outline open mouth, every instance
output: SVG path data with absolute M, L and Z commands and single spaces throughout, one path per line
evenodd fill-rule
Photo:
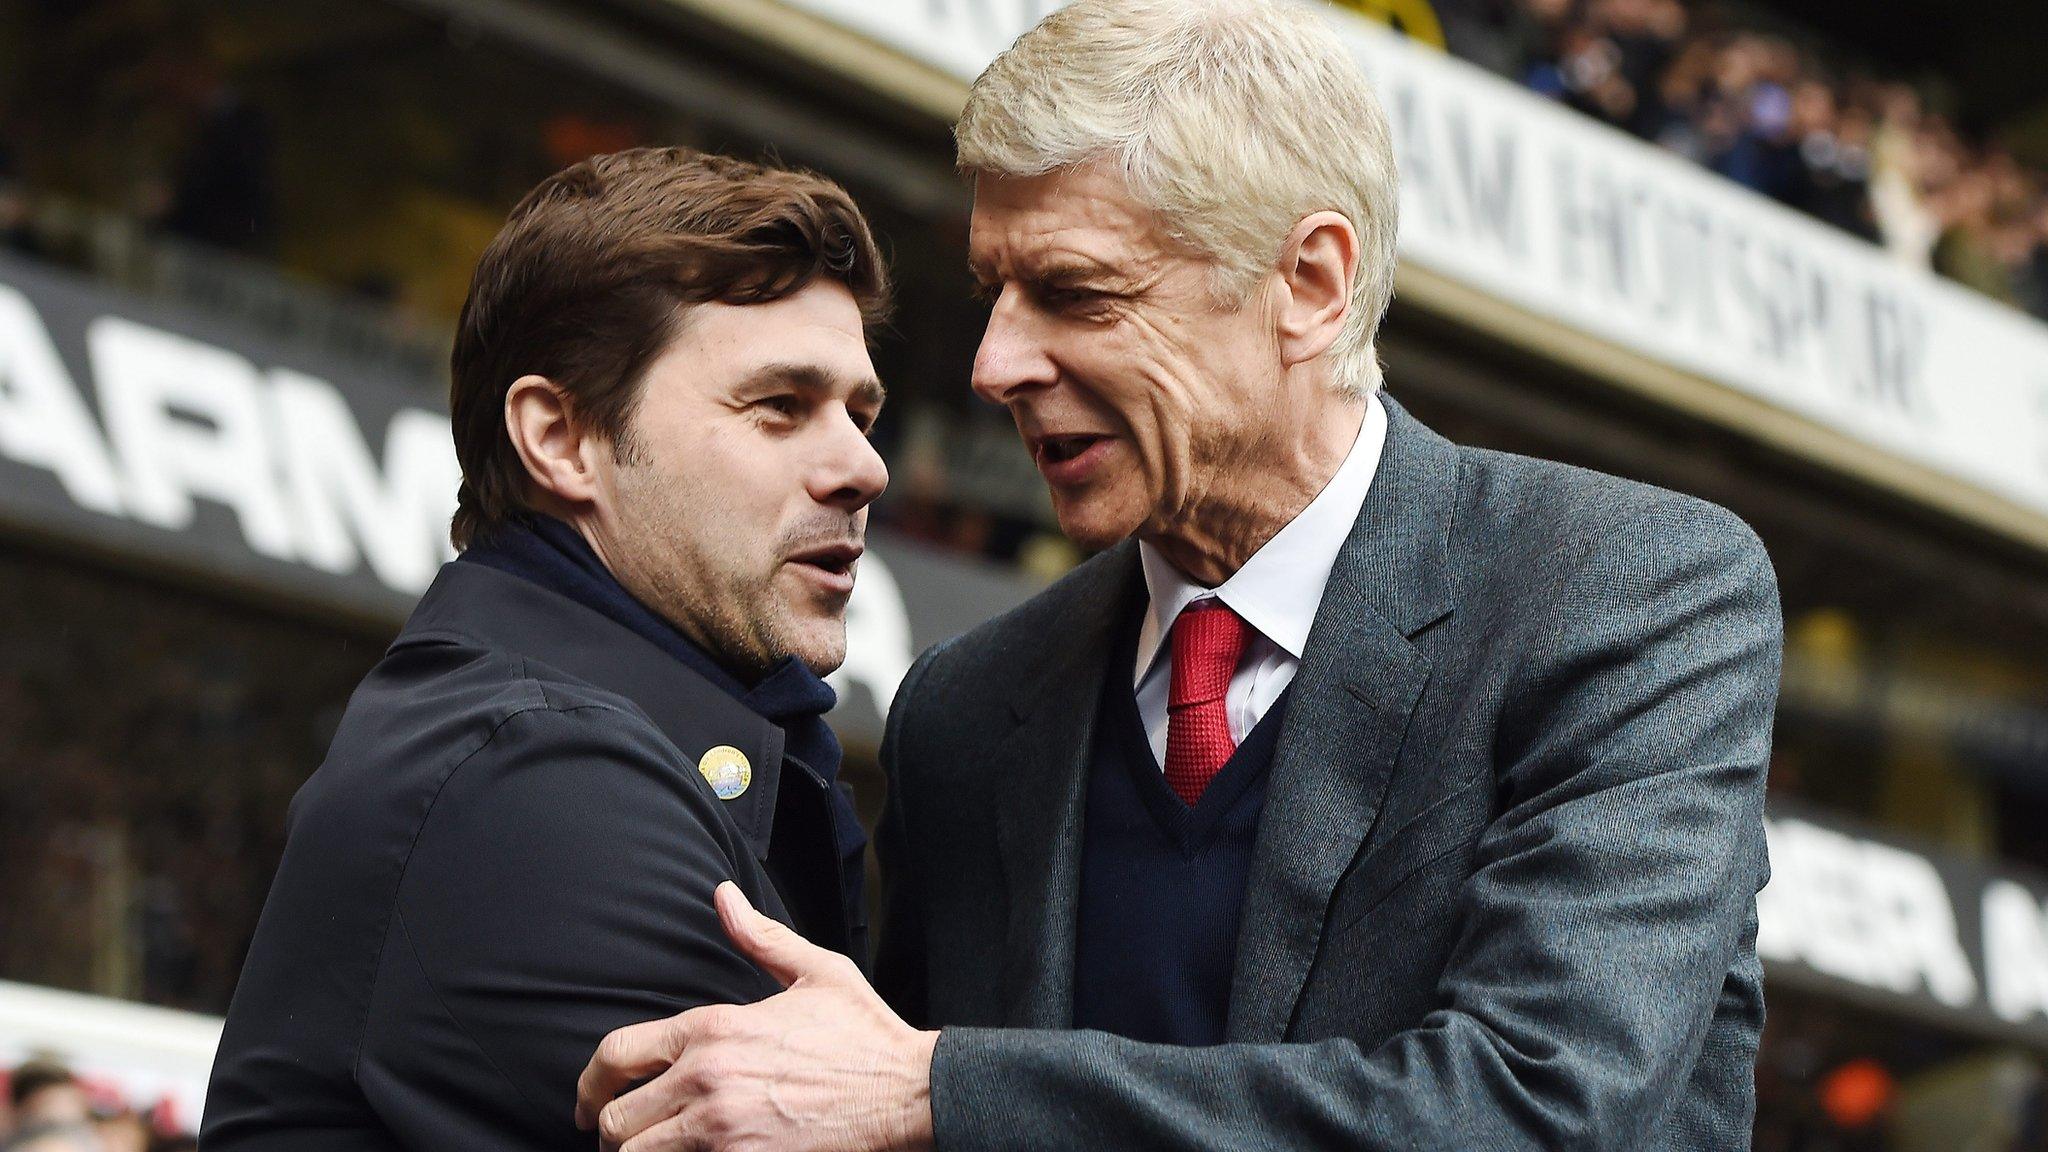
M 1044 461 L 1055 464 L 1061 463 L 1077 458 L 1089 448 L 1107 437 L 1091 434 L 1042 437 L 1039 441 L 1039 452 Z
M 844 543 L 811 548 L 788 557 L 791 562 L 815 568 L 835 577 L 849 577 L 856 563 L 865 549 L 858 543 Z

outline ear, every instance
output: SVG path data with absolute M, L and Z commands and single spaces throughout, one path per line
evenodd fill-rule
M 1290 367 L 1310 361 L 1324 354 L 1340 334 L 1351 307 L 1361 248 L 1355 228 L 1344 215 L 1331 211 L 1319 211 L 1299 220 L 1284 243 L 1278 268 L 1280 293 L 1276 327 L 1283 362 Z
M 526 375 L 515 381 L 506 394 L 504 415 L 508 436 L 533 484 L 541 491 L 575 506 L 595 501 L 599 491 L 598 461 L 604 456 L 594 438 L 575 421 L 559 388 L 544 376 Z

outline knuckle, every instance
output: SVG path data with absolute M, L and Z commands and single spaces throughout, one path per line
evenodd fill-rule
M 618 1068 L 626 1062 L 630 1043 L 623 1031 L 614 1031 L 603 1038 L 597 1047 L 594 1058 L 597 1063 L 608 1068 Z
M 715 1086 L 720 1073 L 706 1058 L 687 1058 L 684 1063 L 678 1065 L 678 1085 L 687 1096 L 700 1100 L 707 1098 Z
M 713 1010 L 709 1007 L 700 1007 L 687 1010 L 663 1021 L 662 1029 L 665 1042 L 669 1047 L 672 1056 L 681 1049 L 691 1032 L 695 1030 L 706 1013 Z
M 605 1140 L 615 1143 L 622 1143 L 630 1134 L 625 1128 L 626 1120 L 623 1107 L 616 1100 L 600 1111 L 598 1126 L 600 1134 Z
M 705 1147 L 704 1142 L 691 1130 L 675 1123 L 668 1123 L 652 1127 L 620 1145 L 617 1152 L 684 1152 Z
M 731 1009 L 722 1005 L 713 1005 L 693 1010 L 688 1030 L 700 1039 L 718 1039 L 729 1035 L 732 1029 Z
M 737 1072 L 736 1066 L 730 1059 L 718 1056 L 707 1056 L 699 1062 L 696 1071 L 696 1078 L 701 1082 L 703 1093 L 712 1094 L 720 1087 L 731 1083 Z

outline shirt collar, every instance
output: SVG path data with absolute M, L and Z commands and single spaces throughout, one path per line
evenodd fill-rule
M 1360 513 L 1380 460 L 1387 432 L 1387 412 L 1376 394 L 1369 397 L 1359 432 L 1342 465 L 1318 495 L 1223 583 L 1211 589 L 1188 579 L 1148 542 L 1139 542 L 1141 565 L 1150 603 L 1138 640 L 1134 682 L 1142 682 L 1152 667 L 1179 613 L 1199 598 L 1214 595 L 1262 635 L 1299 661 L 1332 569 Z

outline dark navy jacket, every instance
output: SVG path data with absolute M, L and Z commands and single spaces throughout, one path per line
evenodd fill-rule
M 850 952 L 854 911 L 844 906 L 826 782 L 783 754 L 783 731 L 630 630 L 564 596 L 481 564 L 447 564 L 403 631 L 352 698 L 327 758 L 292 803 L 287 846 L 230 1009 L 209 1092 L 201 1145 L 210 1152 L 394 1149 L 590 1149 L 596 1137 L 573 1126 L 576 1077 L 609 1030 L 705 1004 L 754 1001 L 779 990 L 728 944 L 711 903 L 714 886 L 732 878 L 757 906 L 826 946 Z M 736 748 L 752 768 L 746 791 L 721 801 L 696 766 L 709 749 Z

